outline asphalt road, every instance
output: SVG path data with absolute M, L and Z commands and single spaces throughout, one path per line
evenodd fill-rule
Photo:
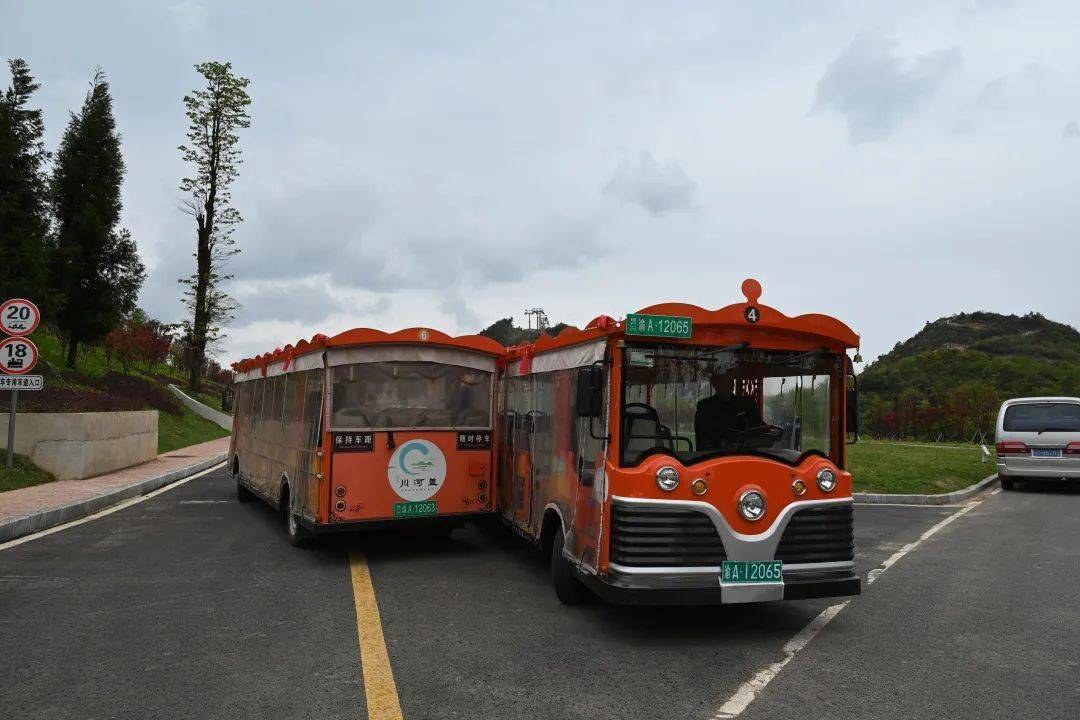
M 361 551 L 368 561 L 403 715 L 407 718 L 672 718 L 706 720 L 755 672 L 782 658 L 782 647 L 831 602 L 818 601 L 706 608 L 626 608 L 600 604 L 570 609 L 559 604 L 550 587 L 544 557 L 498 526 L 460 529 L 449 540 L 404 534 L 336 537 L 301 551 L 288 546 L 276 516 L 260 503 L 238 504 L 227 475 L 219 471 L 105 517 L 0 551 L 0 718 L 368 718 L 348 552 Z M 991 495 L 901 559 L 834 618 L 768 685 L 740 717 L 1075 717 L 1080 714 L 1080 615 L 1080 489 L 1056 488 Z M 858 566 L 863 575 L 958 508 L 858 506 L 856 515 Z

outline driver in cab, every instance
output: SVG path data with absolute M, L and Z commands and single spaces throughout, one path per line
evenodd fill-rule
M 714 394 L 697 402 L 695 417 L 695 432 L 698 451 L 721 450 L 733 450 L 744 444 L 748 430 L 761 427 L 764 423 L 760 409 L 753 398 L 733 394 L 734 377 L 727 373 L 716 373 L 709 378 Z

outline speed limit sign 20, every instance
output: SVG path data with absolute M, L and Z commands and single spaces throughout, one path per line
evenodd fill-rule
M 37 327 L 40 321 L 40 311 L 32 301 L 17 298 L 5 301 L 0 307 L 0 329 L 5 334 L 13 336 L 23 336 L 31 334 Z
M 13 337 L 0 341 L 0 372 L 7 374 L 25 374 L 34 368 L 38 360 L 38 349 L 29 339 Z

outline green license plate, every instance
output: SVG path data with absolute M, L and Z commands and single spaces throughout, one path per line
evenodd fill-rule
M 723 561 L 721 569 L 721 583 L 782 583 L 782 561 Z
M 429 501 L 396 503 L 393 507 L 393 513 L 395 518 L 411 517 L 437 515 L 437 502 L 433 500 Z
M 690 317 L 637 314 L 627 314 L 625 334 L 631 335 L 655 337 L 688 339 L 692 337 L 692 321 Z

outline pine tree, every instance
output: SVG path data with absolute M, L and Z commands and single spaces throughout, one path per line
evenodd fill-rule
M 224 264 L 238 251 L 231 236 L 236 225 L 242 221 L 240 214 L 231 204 L 230 185 L 237 176 L 241 157 L 237 130 L 249 127 L 250 120 L 246 109 L 252 102 L 246 90 L 250 80 L 233 74 L 230 63 L 208 62 L 194 66 L 206 81 L 206 87 L 184 97 L 189 123 L 188 144 L 179 147 L 184 160 L 195 165 L 195 175 L 181 180 L 180 189 L 191 197 L 185 203 L 187 212 L 196 220 L 196 273 L 179 281 L 186 286 L 184 303 L 193 316 L 184 323 L 186 342 L 191 352 L 189 367 L 189 386 L 194 392 L 199 390 L 206 361 L 207 347 L 220 337 L 220 326 L 231 320 L 236 307 L 235 303 L 219 286 L 233 276 L 222 273 Z
M 95 75 L 80 112 L 72 114 L 60 144 L 51 183 L 52 204 L 55 217 L 56 245 L 52 266 L 53 280 L 62 297 L 53 317 L 66 345 L 68 366 L 74 367 L 79 347 L 100 341 L 134 309 L 138 291 L 145 277 L 145 270 L 129 231 L 118 227 L 121 209 L 121 187 L 125 170 L 108 84 L 100 69 Z
M 13 297 L 24 297 L 44 306 L 48 287 L 49 242 L 45 164 L 49 158 L 42 139 L 44 127 L 41 109 L 27 109 L 31 94 L 40 87 L 33 79 L 27 63 L 20 59 L 8 60 L 13 82 L 0 97 L 0 245 L 4 259 L 0 266 L 0 301 Z

